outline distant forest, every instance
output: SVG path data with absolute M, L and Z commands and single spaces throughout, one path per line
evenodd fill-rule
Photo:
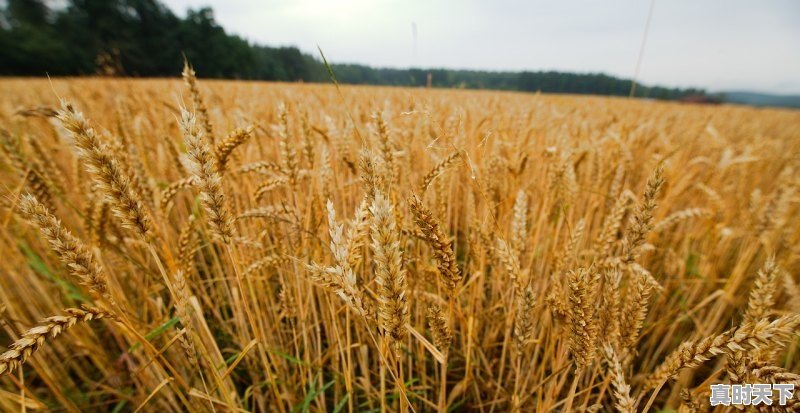
M 200 77 L 300 82 L 328 82 L 329 77 L 322 61 L 293 47 L 270 47 L 251 43 L 240 37 L 229 34 L 215 21 L 212 8 L 189 10 L 185 18 L 180 18 L 158 0 L 72 0 L 55 2 L 44 0 L 6 0 L 0 14 L 0 75 L 43 76 L 101 75 L 143 77 L 170 77 L 179 75 L 184 55 L 191 62 Z M 350 64 L 330 64 L 339 83 L 403 86 L 424 86 L 445 87 L 608 95 L 629 95 L 632 81 L 601 74 L 580 74 L 556 72 L 499 72 L 439 69 L 389 69 Z M 704 90 L 655 87 L 637 85 L 636 96 L 660 99 L 676 99 L 687 96 L 705 96 Z

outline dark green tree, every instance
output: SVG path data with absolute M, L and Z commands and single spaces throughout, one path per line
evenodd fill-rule
M 7 0 L 0 12 L 0 75 L 83 75 L 100 74 L 134 76 L 175 76 L 180 72 L 184 56 L 190 60 L 200 77 L 316 82 L 328 82 L 327 70 L 319 60 L 293 47 L 274 48 L 250 43 L 244 39 L 227 33 L 218 23 L 211 8 L 190 9 L 184 19 L 179 18 L 158 0 L 68 0 L 64 3 L 51 3 L 44 0 Z M 433 87 L 510 90 L 533 92 L 619 95 L 624 97 L 630 93 L 632 81 L 601 74 L 581 74 L 552 72 L 496 72 L 438 69 L 392 69 L 335 63 L 332 67 L 340 83 L 424 87 L 430 78 Z M 688 95 L 703 95 L 701 90 L 683 90 L 637 85 L 636 96 L 660 99 L 673 99 Z M 61 6 L 51 9 L 47 4 L 56 4 Z

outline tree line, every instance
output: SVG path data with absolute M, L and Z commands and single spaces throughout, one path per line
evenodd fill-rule
M 271 47 L 252 43 L 238 36 L 229 34 L 216 22 L 212 8 L 189 10 L 184 18 L 179 17 L 157 0 L 68 0 L 53 8 L 47 0 L 7 0 L 0 11 L 0 75 L 39 76 L 104 75 L 142 77 L 174 76 L 180 72 L 184 56 L 191 62 L 201 77 L 281 81 L 329 82 L 328 73 L 322 61 L 293 47 Z M 580 74 L 557 72 L 499 72 L 439 69 L 390 69 L 351 64 L 332 64 L 331 68 L 339 82 L 349 84 L 446 87 L 611 95 L 628 95 L 632 81 L 601 74 Z M 637 86 L 636 96 L 662 99 L 675 99 L 690 95 L 705 95 L 703 90 Z

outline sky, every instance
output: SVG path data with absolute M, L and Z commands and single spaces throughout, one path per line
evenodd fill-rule
M 217 22 L 228 31 L 253 42 L 271 46 L 295 46 L 307 53 L 317 55 L 318 44 L 330 62 L 357 63 L 383 67 L 440 67 L 457 69 L 504 70 L 554 70 L 576 72 L 600 72 L 626 78 L 634 77 L 647 23 L 651 2 L 647 0 L 238 0 L 163 0 L 177 15 L 184 16 L 187 8 L 213 7 Z M 711 91 L 741 90 L 783 94 L 800 94 L 800 0 L 655 0 L 637 79 L 644 84 L 677 87 L 699 87 Z

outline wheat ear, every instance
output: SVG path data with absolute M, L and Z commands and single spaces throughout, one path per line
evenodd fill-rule
M 442 308 L 438 304 L 433 304 L 428 309 L 427 316 L 434 344 L 440 352 L 441 351 L 446 357 L 452 340 L 452 331 L 449 326 Z
M 570 332 L 569 349 L 576 367 L 580 369 L 589 365 L 594 358 L 596 352 L 597 326 L 595 319 L 595 305 L 596 289 L 599 278 L 588 269 L 584 268 L 568 271 L 569 305 L 568 315 L 571 328 Z
M 736 328 L 729 330 L 717 335 L 708 337 L 698 342 L 684 342 L 657 367 L 645 384 L 646 388 L 654 388 L 664 381 L 675 376 L 681 369 L 697 367 L 712 357 L 722 354 L 731 354 L 737 351 L 744 351 L 759 350 L 780 344 L 797 332 L 797 328 L 800 324 L 800 315 L 785 315 L 771 322 L 765 319 L 754 322 L 747 322 Z
M 393 344 L 398 345 L 404 338 L 406 331 L 405 325 L 408 321 L 408 312 L 406 276 L 402 263 L 402 254 L 393 209 L 388 199 L 381 192 L 376 192 L 370 210 L 372 216 L 371 229 L 372 249 L 376 266 L 376 281 L 378 285 L 378 293 L 380 300 L 378 313 L 382 329 Z
M 109 313 L 98 308 L 88 307 L 65 309 L 66 315 L 58 315 L 45 318 L 41 324 L 28 330 L 16 341 L 9 346 L 9 350 L 0 355 L 0 376 L 12 373 L 17 368 L 26 362 L 32 354 L 36 352 L 49 339 L 53 339 L 79 322 L 86 322 L 97 319 L 108 318 L 115 318 Z
M 87 171 L 94 176 L 94 180 L 102 192 L 111 204 L 114 214 L 122 220 L 123 225 L 133 230 L 146 240 L 151 240 L 154 236 L 151 226 L 151 214 L 147 210 L 139 194 L 137 194 L 118 159 L 112 158 L 109 146 L 101 142 L 94 129 L 90 127 L 84 116 L 68 103 L 62 100 L 62 108 L 58 113 L 58 118 L 66 129 L 71 133 L 79 153 L 85 162 Z
M 220 174 L 217 171 L 216 162 L 212 156 L 208 145 L 203 138 L 203 132 L 197 128 L 195 116 L 182 109 L 181 126 L 187 148 L 187 157 L 190 167 L 201 193 L 201 201 L 208 214 L 213 234 L 227 244 L 234 235 L 234 230 L 230 214 L 225 203 Z
M 626 382 L 625 377 L 619 358 L 611 345 L 606 344 L 604 347 L 604 353 L 609 365 L 609 372 L 610 372 L 614 389 L 613 393 L 616 400 L 615 406 L 620 413 L 636 413 L 636 401 L 630 394 L 630 385 Z
M 750 322 L 765 318 L 769 315 L 775 304 L 775 295 L 778 289 L 781 270 L 775 263 L 774 258 L 768 258 L 764 265 L 759 271 L 757 275 L 754 288 L 751 291 L 747 309 L 745 313 L 744 320 Z
M 646 237 L 653 228 L 653 213 L 657 205 L 656 199 L 664 182 L 663 173 L 663 165 L 659 164 L 653 174 L 648 180 L 646 186 L 642 203 L 638 207 L 635 214 L 633 215 L 630 228 L 626 235 L 624 242 L 623 263 L 631 263 L 636 259 L 639 253 L 639 249 L 644 242 Z
M 620 329 L 622 333 L 621 340 L 621 345 L 625 348 L 629 349 L 634 347 L 638 341 L 640 332 L 647 314 L 648 308 L 648 303 L 653 290 L 653 285 L 648 274 L 641 271 L 637 270 L 638 266 L 630 266 L 630 270 L 635 279 L 633 279 L 625 298 L 620 321 Z
M 415 222 L 426 242 L 430 245 L 437 262 L 437 267 L 447 288 L 448 294 L 453 297 L 462 278 L 456 262 L 456 258 L 451 246 L 449 238 L 443 231 L 439 223 L 433 216 L 430 210 L 425 207 L 419 197 L 413 195 L 409 201 L 410 208 Z
M 516 304 L 513 335 L 515 348 L 518 356 L 522 356 L 532 339 L 534 330 L 534 314 L 533 310 L 535 305 L 535 295 L 530 287 L 524 290 L 516 298 Z
M 185 59 L 182 75 L 185 82 L 189 89 L 195 109 L 199 115 L 200 120 L 208 137 L 209 140 L 213 145 L 214 141 L 214 137 L 212 127 L 206 106 L 203 101 L 202 96 L 198 88 L 196 74 L 193 68 L 189 65 L 188 60 Z
M 245 129 L 237 128 L 230 132 L 224 140 L 216 145 L 215 150 L 215 154 L 217 161 L 217 169 L 220 174 L 224 173 L 230 156 L 234 149 L 246 142 L 250 137 L 255 129 L 251 126 Z
M 68 268 L 71 274 L 75 277 L 92 292 L 113 302 L 109 293 L 107 279 L 101 267 L 96 261 L 93 255 L 83 244 L 80 240 L 73 236 L 71 232 L 64 227 L 59 219 L 52 215 L 49 210 L 32 195 L 28 194 L 23 196 L 20 202 L 20 209 L 30 222 L 37 226 L 54 251 Z
M 456 151 L 451 153 L 439 162 L 423 177 L 422 182 L 420 186 L 420 194 L 424 194 L 433 181 L 445 171 L 455 164 L 455 163 L 459 158 L 459 152 Z

